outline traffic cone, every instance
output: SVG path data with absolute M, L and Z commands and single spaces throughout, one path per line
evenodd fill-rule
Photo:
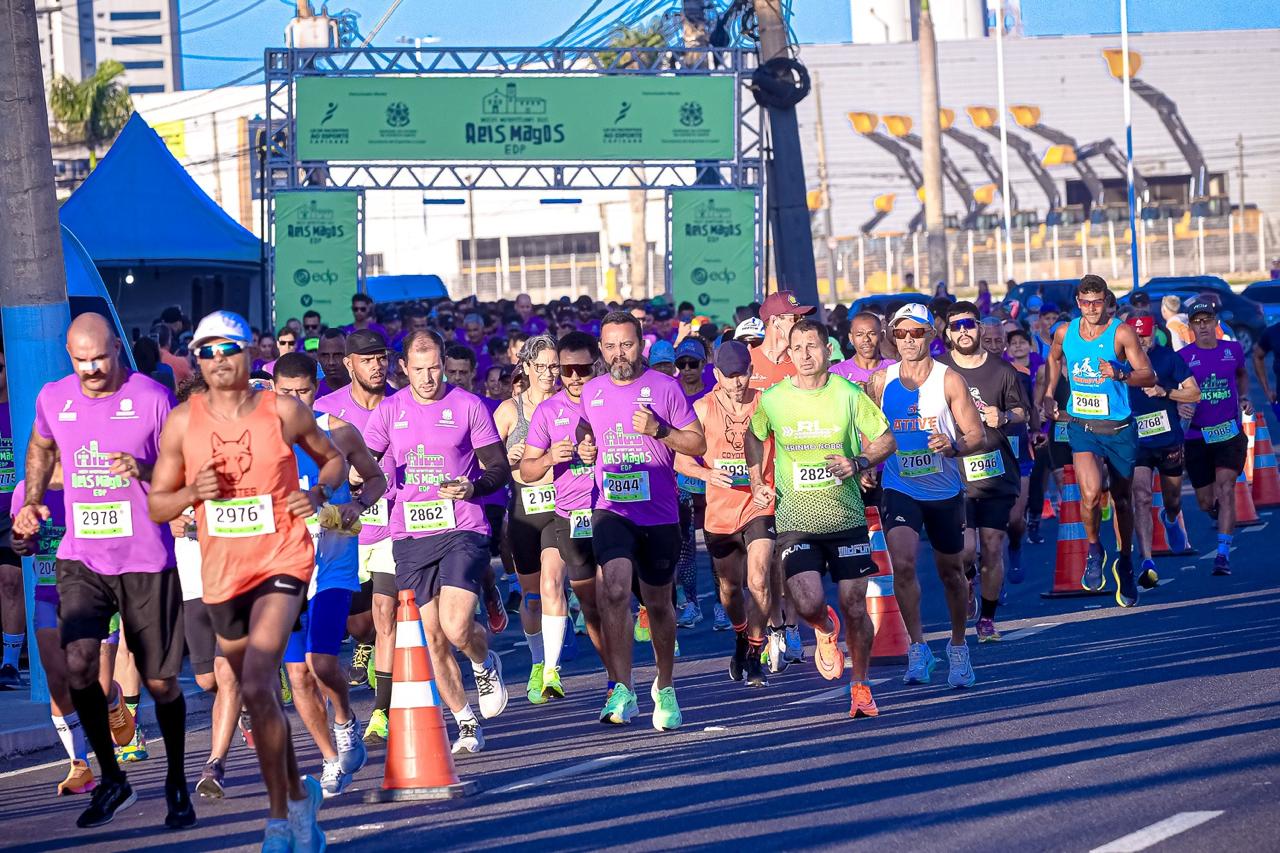
M 1057 515 L 1052 502 L 1049 497 L 1045 497 L 1043 503 L 1041 515 L 1041 519 L 1053 518 Z
M 865 513 L 871 542 L 872 558 L 879 571 L 868 579 L 866 606 L 874 627 L 874 636 L 871 662 L 876 665 L 883 664 L 905 663 L 908 655 L 909 639 L 894 591 L 894 576 L 878 509 L 873 506 L 866 506 Z
M 363 799 L 367 803 L 449 799 L 466 796 L 476 792 L 478 785 L 473 781 L 460 782 L 455 768 L 418 608 L 412 590 L 400 590 L 398 603 L 396 641 L 393 662 L 393 683 L 384 778 L 382 789 L 368 792 Z
M 1247 482 L 1252 485 L 1254 478 L 1256 434 L 1257 428 L 1255 414 L 1243 414 L 1242 419 L 1242 429 L 1247 438 L 1247 449 L 1244 473 Z
M 1236 527 L 1257 525 L 1263 523 L 1258 514 L 1252 498 L 1251 490 L 1242 471 L 1235 484 L 1235 495 Z
M 1271 507 L 1280 505 L 1280 474 L 1265 418 L 1259 418 L 1256 442 L 1254 476 L 1251 489 L 1251 494 L 1255 507 Z
M 1104 591 L 1094 592 L 1082 589 L 1081 583 L 1088 552 L 1088 543 L 1081 514 L 1080 493 L 1072 464 L 1064 467 L 1064 479 L 1059 507 L 1057 554 L 1053 585 L 1049 591 L 1041 593 L 1043 598 L 1075 597 L 1104 594 L 1110 594 Z
M 1152 516 L 1152 556 L 1166 556 L 1175 554 L 1169 543 L 1165 525 L 1162 520 L 1164 505 L 1161 479 L 1158 473 L 1153 472 L 1152 498 L 1151 510 Z M 1189 542 L 1185 527 L 1185 514 L 1180 514 L 1177 523 L 1182 532 L 1185 541 Z

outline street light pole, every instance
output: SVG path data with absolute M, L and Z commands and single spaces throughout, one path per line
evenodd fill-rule
M 1001 187 L 1006 256 L 1005 269 L 1009 270 L 1012 279 L 1013 255 L 1011 235 L 1011 209 L 1009 185 L 1009 169 L 1007 123 L 1007 110 L 1005 82 L 1003 39 L 1004 19 L 1004 0 L 997 0 L 996 41 L 997 56 L 998 98 L 1002 183 Z
M 1139 256 L 1136 223 L 1136 205 L 1134 179 L 1131 98 L 1130 63 L 1128 41 L 1127 0 L 1120 0 L 1122 69 L 1123 75 L 1123 106 L 1126 141 L 1126 174 L 1129 214 L 1131 267 L 1133 289 L 1138 289 L 1140 281 Z

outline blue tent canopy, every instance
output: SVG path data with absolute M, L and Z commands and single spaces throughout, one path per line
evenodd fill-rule
M 62 223 L 74 232 L 97 265 L 166 265 L 170 266 L 259 265 L 261 248 L 257 237 L 229 216 L 196 184 L 149 125 L 135 112 L 105 157 L 59 211 Z
M 442 280 L 436 275 L 391 275 L 371 276 L 366 278 L 366 291 L 377 303 L 448 298 L 448 292 Z

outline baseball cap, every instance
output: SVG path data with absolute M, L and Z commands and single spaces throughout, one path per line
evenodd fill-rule
M 807 315 L 815 310 L 814 306 L 800 305 L 793 291 L 783 290 L 769 295 L 762 303 L 759 314 L 762 321 L 767 322 L 774 316 L 780 314 L 790 314 Z
M 738 324 L 734 333 L 734 338 L 762 339 L 764 336 L 764 326 L 762 321 L 758 318 L 751 317 Z
M 654 306 L 653 313 L 654 319 L 658 321 L 664 321 L 672 319 L 674 315 L 671 309 L 664 305 Z
M 1198 314 L 1209 314 L 1216 317 L 1218 313 L 1218 306 L 1214 301 L 1201 297 L 1197 297 L 1188 301 L 1185 307 L 1185 312 L 1189 318 L 1193 317 Z
M 657 340 L 651 346 L 649 351 L 648 358 L 650 365 L 666 363 L 674 363 L 675 359 L 675 349 L 670 343 L 664 340 Z
M 1154 318 L 1148 315 L 1135 315 L 1127 318 L 1126 322 L 1133 327 L 1139 336 L 1145 337 L 1150 336 L 1154 333 L 1155 325 Z
M 1138 291 L 1133 293 L 1130 299 L 1130 303 L 1135 306 L 1149 306 L 1151 301 L 1149 293 Z
M 220 338 L 244 344 L 252 343 L 252 332 L 247 320 L 233 312 L 221 310 L 213 312 L 202 319 L 194 332 L 191 345 L 196 348 L 207 341 Z
M 174 323 L 182 321 L 182 312 L 180 306 L 167 306 L 161 313 L 161 321 L 165 323 Z
M 747 374 L 751 371 L 751 360 L 749 348 L 742 342 L 734 340 L 724 342 L 717 350 L 715 356 L 715 367 L 722 375 L 731 376 Z
M 1052 302 L 1044 302 L 1039 308 L 1039 313 L 1043 314 L 1046 313 L 1052 313 L 1057 314 L 1061 312 L 1056 303 Z
M 700 342 L 686 337 L 675 350 L 674 358 L 691 357 L 703 361 L 707 361 L 706 351 Z
M 355 330 L 345 338 L 345 354 L 350 355 L 365 355 L 383 353 L 388 349 L 386 340 L 382 334 L 372 329 Z
M 888 325 L 891 330 L 900 322 L 908 319 L 930 326 L 934 324 L 934 318 L 927 306 L 917 303 L 908 303 L 897 310 L 892 317 Z

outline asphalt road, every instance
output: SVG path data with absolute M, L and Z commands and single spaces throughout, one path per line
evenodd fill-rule
M 1042 599 L 1052 577 L 1054 526 L 1046 524 L 1047 544 L 1027 547 L 1028 581 L 1013 588 L 1000 616 L 1005 642 L 971 647 L 979 681 L 970 691 L 950 690 L 941 665 L 931 686 L 903 686 L 900 666 L 875 669 L 880 718 L 849 720 L 847 682 L 826 683 L 808 662 L 774 678 L 766 691 L 750 691 L 724 675 L 732 636 L 711 631 L 710 620 L 682 633 L 677 683 L 685 724 L 677 733 L 657 733 L 649 725 L 650 652 L 640 647 L 637 682 L 642 714 L 629 729 L 596 723 L 605 685 L 589 645 L 565 669 L 568 700 L 535 708 L 522 697 L 529 662 L 516 623 L 498 640 L 513 698 L 503 716 L 486 724 L 487 750 L 458 763 L 459 774 L 480 784 L 480 793 L 452 804 L 364 805 L 359 796 L 382 781 L 382 750 L 375 751 L 350 792 L 325 804 L 321 816 L 331 845 L 352 850 L 550 848 L 706 849 L 754 844 L 761 849 L 1062 850 L 1275 851 L 1280 845 L 1280 668 L 1280 582 L 1272 569 L 1280 517 L 1263 514 L 1269 524 L 1238 535 L 1231 578 L 1210 577 L 1211 558 L 1173 557 L 1158 560 L 1164 583 L 1127 612 L 1110 598 Z M 73 821 L 88 798 L 54 798 L 66 759 L 52 751 L 0 766 L 0 847 L 48 850 L 89 849 L 107 851 L 257 849 L 266 803 L 254 756 L 237 743 L 230 756 L 228 799 L 196 802 L 200 825 L 180 834 L 163 830 L 161 747 L 155 739 L 151 760 L 128 769 L 140 801 L 106 828 L 80 832 Z M 925 618 L 935 654 L 944 645 L 941 592 L 925 567 Z M 193 783 L 208 747 L 206 717 L 193 720 L 187 766 Z M 1189 509 L 1189 528 L 1200 555 L 1211 552 L 1215 538 L 1204 515 Z M 305 771 L 319 773 L 319 757 L 294 716 L 294 732 Z M 355 701 L 364 720 L 373 694 L 362 689 Z M 153 719 L 143 718 L 149 734 L 158 741 Z

